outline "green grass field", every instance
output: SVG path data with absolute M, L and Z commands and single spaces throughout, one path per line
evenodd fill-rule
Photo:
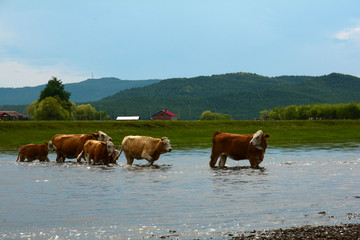
M 21 145 L 33 143 L 42 143 L 50 140 L 56 134 L 77 134 L 84 133 L 89 134 L 100 130 L 103 131 L 113 138 L 114 145 L 120 145 L 124 136 L 131 135 L 142 135 L 156 137 L 166 136 L 170 139 L 173 146 L 186 146 L 211 144 L 211 136 L 214 131 L 221 131 L 233 133 L 254 133 L 261 128 L 266 133 L 272 134 L 267 143 L 275 145 L 285 143 L 310 142 L 331 142 L 360 141 L 360 120 L 311 120 L 306 121 L 130 121 L 121 122 L 119 121 L 0 121 L 0 149 L 5 150 L 16 150 Z

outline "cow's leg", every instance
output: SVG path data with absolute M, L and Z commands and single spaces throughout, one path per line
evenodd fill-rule
M 24 162 L 25 158 L 24 156 L 20 156 L 20 162 Z
M 209 165 L 211 168 L 214 168 L 220 155 L 220 154 L 215 153 L 215 152 L 213 149 L 210 156 L 210 160 Z
M 56 160 L 57 164 L 58 163 L 60 158 L 59 155 L 57 155 Z
M 219 167 L 223 168 L 223 166 L 224 168 L 226 163 L 227 157 L 227 155 L 223 154 L 220 156 Z
M 60 153 L 57 153 L 57 155 L 56 162 L 61 163 L 65 162 L 65 156 Z
M 145 153 L 145 155 L 144 153 L 142 157 L 146 159 L 149 163 L 149 165 L 153 165 L 153 164 L 155 160 L 152 156 L 147 153 Z
M 127 160 L 127 164 L 130 165 L 132 165 L 134 160 L 134 157 L 133 157 L 129 154 L 125 152 L 125 156 Z
M 46 162 L 50 162 L 50 160 L 47 155 L 45 159 Z
M 59 156 L 59 158 L 57 162 L 60 163 L 64 163 L 65 161 L 65 157 L 63 156 Z
M 252 168 L 258 168 L 258 163 L 256 159 L 255 158 L 251 158 L 249 159 L 251 167 Z
M 96 165 L 97 165 L 99 161 L 99 158 L 96 156 L 94 156 L 93 163 L 91 164 Z
M 87 164 L 90 164 L 90 159 L 88 154 L 86 153 L 84 153 L 82 152 L 85 160 Z

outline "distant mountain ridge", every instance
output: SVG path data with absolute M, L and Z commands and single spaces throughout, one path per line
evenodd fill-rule
M 116 84 L 124 84 L 129 88 L 120 90 L 120 86 L 114 84 L 111 78 L 103 79 L 90 79 L 77 84 L 66 84 L 65 89 L 73 93 L 72 97 L 78 96 L 77 101 L 70 99 L 77 103 L 89 103 L 99 110 L 106 110 L 113 120 L 118 116 L 139 116 L 144 120 L 148 119 L 154 114 L 162 110 L 168 110 L 178 115 L 179 120 L 198 120 L 203 112 L 207 110 L 230 115 L 235 119 L 251 119 L 259 117 L 259 112 L 266 109 L 272 109 L 279 106 L 326 103 L 330 104 L 360 102 L 360 78 L 350 75 L 335 73 L 322 76 L 290 76 L 268 77 L 256 74 L 239 72 L 208 76 L 202 76 L 190 78 L 176 78 L 161 80 L 144 80 L 144 84 L 139 81 L 129 81 L 140 84 L 130 88 L 124 80 L 115 79 Z M 16 110 L 16 106 L 0 107 L 0 110 Z M 21 106 L 21 113 L 24 113 L 25 106 Z M 88 100 L 90 96 L 99 100 Z M 20 94 L 15 98 L 23 98 Z M 0 99 L 0 105 L 4 105 Z
M 84 81 L 78 83 L 74 83 L 64 84 L 65 90 L 71 92 L 70 100 L 77 103 L 82 102 L 95 101 L 114 94 L 120 91 L 131 88 L 140 87 L 148 85 L 159 82 L 161 80 L 122 80 L 117 78 L 111 77 L 95 79 L 88 79 Z M 27 105 L 35 101 L 39 98 L 41 92 L 46 86 L 46 84 L 33 87 L 13 88 L 0 88 L 0 106 L 7 105 Z
M 167 79 L 152 85 L 134 89 L 125 90 L 91 104 L 95 106 L 103 106 L 103 109 L 116 115 L 140 115 L 142 119 L 148 119 L 154 113 L 163 109 L 169 110 L 176 114 L 180 115 L 179 118 L 185 120 L 189 119 L 194 120 L 199 119 L 202 112 L 208 110 L 225 114 L 229 114 L 235 119 L 250 119 L 259 117 L 259 112 L 265 109 L 271 109 L 278 106 L 285 106 L 294 104 L 341 103 L 360 102 L 360 78 L 349 75 L 334 73 L 318 77 L 306 76 L 291 76 L 269 77 L 248 73 L 231 73 L 219 75 L 205 76 L 190 78 Z

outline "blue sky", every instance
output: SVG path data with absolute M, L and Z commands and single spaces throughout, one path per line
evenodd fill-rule
M 33 86 L 44 84 L 54 75 L 65 83 L 82 81 L 89 78 L 114 77 L 126 80 L 161 79 L 180 77 L 190 77 L 237 72 L 249 72 L 267 76 L 294 75 L 306 75 L 317 76 L 336 72 L 353 75 L 360 77 L 360 0 L 354 0 L 185 0 L 106 0 L 102 1 L 84 0 L 0 0 L 0 87 L 14 87 Z

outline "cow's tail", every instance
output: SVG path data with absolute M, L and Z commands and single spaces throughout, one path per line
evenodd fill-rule
M 83 149 L 77 157 L 77 162 L 81 162 L 81 158 L 83 157 L 84 153 Z
M 120 149 L 120 152 L 118 156 L 120 157 L 121 153 L 122 153 L 123 149 L 122 150 L 123 144 Z
M 18 162 L 20 155 L 20 151 L 19 151 L 16 161 L 17 162 Z

